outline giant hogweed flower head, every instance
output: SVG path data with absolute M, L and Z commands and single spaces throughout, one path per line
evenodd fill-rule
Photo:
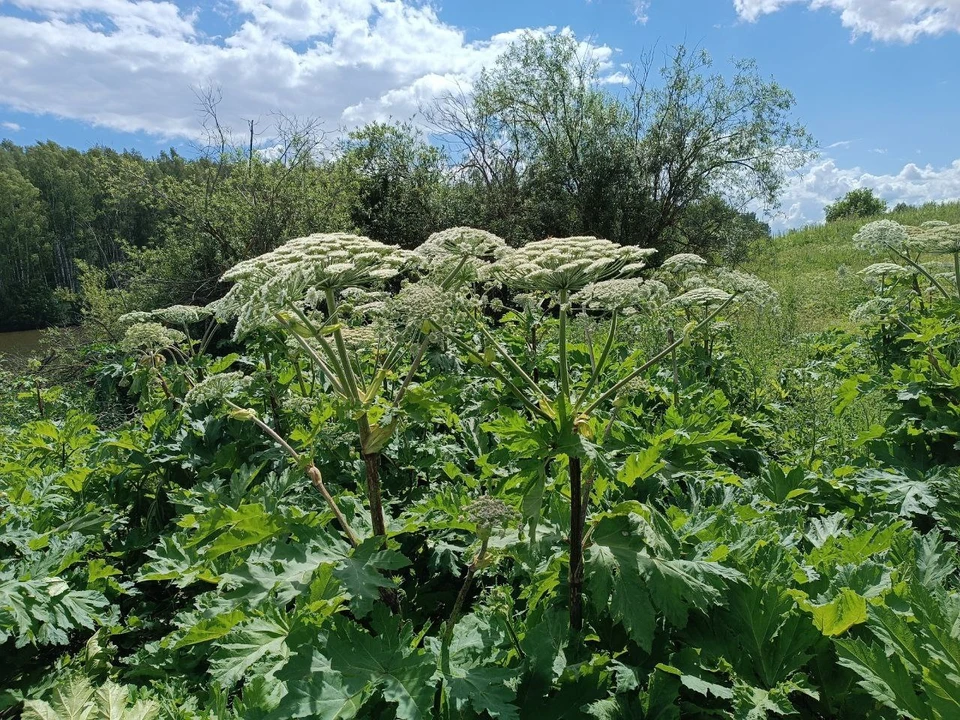
M 222 280 L 235 282 L 220 309 L 235 312 L 238 320 L 235 336 L 239 337 L 266 322 L 289 303 L 302 299 L 305 295 L 373 285 L 396 276 L 414 259 L 413 253 L 360 236 L 341 233 L 312 235 L 292 240 L 264 255 L 239 263 L 224 274 Z
M 700 268 L 707 265 L 707 261 L 699 255 L 692 253 L 679 253 L 668 258 L 661 264 L 661 270 L 674 274 L 683 274 Z
M 570 297 L 570 302 L 590 309 L 611 310 L 634 310 L 647 305 L 655 304 L 660 295 L 660 288 L 663 284 L 656 281 L 645 281 L 639 278 L 617 278 L 589 284 Z
M 646 266 L 645 259 L 657 251 L 651 249 L 622 246 L 609 241 L 592 237 L 549 238 L 530 243 L 508 254 L 491 267 L 491 276 L 516 290 L 555 293 L 563 291 L 576 292 L 590 284 L 618 277 L 634 275 Z
M 153 311 L 151 314 L 153 318 L 165 323 L 187 325 L 194 323 L 211 316 L 214 311 L 208 307 L 188 305 L 174 305 L 169 307 Z
M 500 500 L 489 496 L 482 496 L 464 507 L 465 516 L 476 525 L 478 537 L 489 537 L 492 531 L 497 528 L 505 528 L 520 517 L 519 513 L 512 507 Z
M 141 311 L 132 311 L 119 316 L 117 320 L 118 324 L 125 327 L 129 327 L 135 324 L 146 323 L 152 321 L 153 319 L 152 313 Z
M 701 307 L 707 307 L 721 304 L 730 299 L 731 294 L 718 288 L 710 287 L 699 287 L 688 291 L 676 297 L 671 302 L 685 308 L 700 306 Z
M 460 266 L 460 278 L 469 281 L 480 278 L 485 268 L 508 254 L 510 250 L 505 241 L 497 235 L 483 230 L 463 226 L 448 229 L 434 233 L 414 251 L 422 258 L 423 266 L 429 271 L 444 274 L 450 272 Z
M 737 301 L 747 303 L 761 307 L 775 307 L 779 301 L 779 294 L 767 283 L 751 274 L 726 268 L 717 268 L 711 275 L 712 283 L 720 289 L 737 296 Z
M 936 254 L 960 254 L 960 224 L 950 225 L 946 223 L 928 226 L 928 222 L 923 224 L 924 230 L 920 237 L 924 250 Z
M 239 394 L 251 383 L 252 379 L 241 372 L 237 371 L 211 375 L 205 378 L 192 387 L 186 394 L 184 400 L 186 405 L 193 406 L 231 399 Z
M 434 322 L 443 327 L 452 326 L 465 317 L 468 311 L 477 307 L 472 296 L 446 289 L 427 280 L 405 285 L 399 292 L 384 303 L 382 317 L 397 327 L 414 328 L 426 333 L 431 331 L 430 323 Z
M 186 336 L 182 332 L 168 328 L 156 322 L 146 322 L 132 325 L 128 328 L 120 344 L 121 349 L 128 352 L 139 350 L 156 352 L 176 345 L 186 340 Z
M 906 229 L 898 223 L 890 220 L 878 220 L 863 226 L 853 237 L 854 246 L 873 255 L 881 254 L 891 250 L 898 252 L 902 252 L 913 247 L 915 243 Z
M 905 278 L 918 273 L 916 270 L 901 265 L 896 263 L 884 262 L 872 264 L 862 269 L 857 273 L 867 278 Z

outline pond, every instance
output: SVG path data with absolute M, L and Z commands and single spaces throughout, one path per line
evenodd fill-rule
M 23 358 L 35 353 L 39 352 L 43 330 L 29 330 L 27 331 L 4 332 L 0 333 L 0 356 L 7 355 Z

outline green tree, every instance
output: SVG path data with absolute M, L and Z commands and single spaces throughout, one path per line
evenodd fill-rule
M 846 218 L 862 218 L 875 216 L 884 213 L 888 203 L 875 195 L 873 190 L 869 188 L 859 188 L 851 191 L 831 204 L 826 205 L 824 209 L 827 223 Z
M 350 207 L 350 218 L 353 226 L 363 234 L 379 241 L 397 244 L 405 248 L 417 247 L 430 233 L 440 229 L 444 211 L 442 201 L 446 165 L 443 153 L 437 148 L 429 145 L 410 124 L 372 123 L 350 133 L 342 146 L 342 157 L 338 164 L 339 178 L 352 182 L 354 193 Z

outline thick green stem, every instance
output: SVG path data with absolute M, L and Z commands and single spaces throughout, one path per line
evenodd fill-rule
M 419 368 L 420 363 L 426 350 L 427 345 L 429 341 L 429 337 L 427 334 L 422 340 L 416 349 L 409 369 L 393 401 L 393 406 L 397 407 L 403 398 L 408 387 Z
M 887 246 L 890 250 L 904 260 L 915 269 L 923 275 L 942 293 L 944 297 L 949 298 L 949 295 L 944 288 L 929 272 L 918 263 L 905 254 L 900 252 L 893 247 Z
M 954 261 L 955 277 L 955 282 L 957 289 L 958 297 L 960 297 L 960 252 L 953 254 Z
M 334 326 L 333 332 L 339 358 L 345 374 L 347 385 L 355 401 L 360 403 L 360 394 L 355 375 L 353 371 L 352 363 L 343 338 L 341 330 L 338 326 Z M 328 288 L 326 291 L 326 299 L 328 312 L 332 315 L 337 311 L 337 306 L 334 291 Z
M 452 639 L 454 629 L 462 613 L 463 607 L 475 574 L 477 570 L 481 565 L 485 557 L 488 546 L 488 538 L 484 537 L 479 551 L 467 569 L 467 572 L 456 599 L 449 619 L 446 626 L 443 638 L 443 646 L 444 650 L 448 649 Z
M 684 342 L 688 334 L 684 334 L 681 338 L 671 343 L 659 353 L 629 374 L 601 395 L 588 407 L 584 411 L 584 415 L 592 412 L 604 402 L 615 395 L 624 387 L 645 371 L 668 355 Z M 732 296 L 719 306 L 706 318 L 689 332 L 691 336 L 696 334 L 700 328 L 709 322 L 724 309 L 735 299 L 736 295 Z
M 617 332 L 618 324 L 618 312 L 614 309 L 611 319 L 610 329 L 600 356 L 596 362 L 590 379 L 587 385 L 580 394 L 573 406 L 577 408 L 586 400 L 599 378 L 605 366 L 610 351 Z
M 371 433 L 368 416 L 364 413 L 360 418 L 358 422 L 360 430 L 361 446 L 361 453 L 365 467 L 366 492 L 371 514 L 371 522 L 375 535 L 386 536 L 385 519 L 383 509 L 379 474 L 380 452 L 367 452 L 364 448 Z
M 569 404 L 570 392 L 570 383 L 567 352 L 567 312 L 566 308 L 568 300 L 568 291 L 564 289 L 560 291 L 559 324 L 559 353 L 560 373 L 561 391 L 565 401 Z
M 482 324 L 478 324 L 477 326 L 483 336 L 494 348 L 508 366 L 517 374 L 521 377 L 527 386 L 544 400 L 548 400 L 547 396 L 537 382 L 530 377 L 512 357 L 509 353 L 493 336 Z
M 568 457 L 568 468 L 570 480 L 570 497 L 571 503 L 570 514 L 569 557 L 569 612 L 571 628 L 579 632 L 583 627 L 582 590 L 584 569 L 583 564 L 583 533 L 585 512 L 583 504 L 582 471 L 580 457 Z

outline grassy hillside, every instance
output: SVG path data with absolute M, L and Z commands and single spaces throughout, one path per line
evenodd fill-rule
M 817 331 L 833 326 L 847 326 L 849 312 L 866 297 L 866 287 L 850 276 L 875 260 L 853 247 L 852 238 L 859 228 L 872 220 L 888 218 L 906 225 L 917 225 L 928 220 L 941 220 L 960 224 L 960 201 L 943 204 L 930 204 L 906 211 L 865 219 L 846 220 L 795 230 L 773 239 L 760 251 L 749 269 L 772 284 L 780 293 L 785 307 L 796 319 L 796 329 L 800 331 Z

